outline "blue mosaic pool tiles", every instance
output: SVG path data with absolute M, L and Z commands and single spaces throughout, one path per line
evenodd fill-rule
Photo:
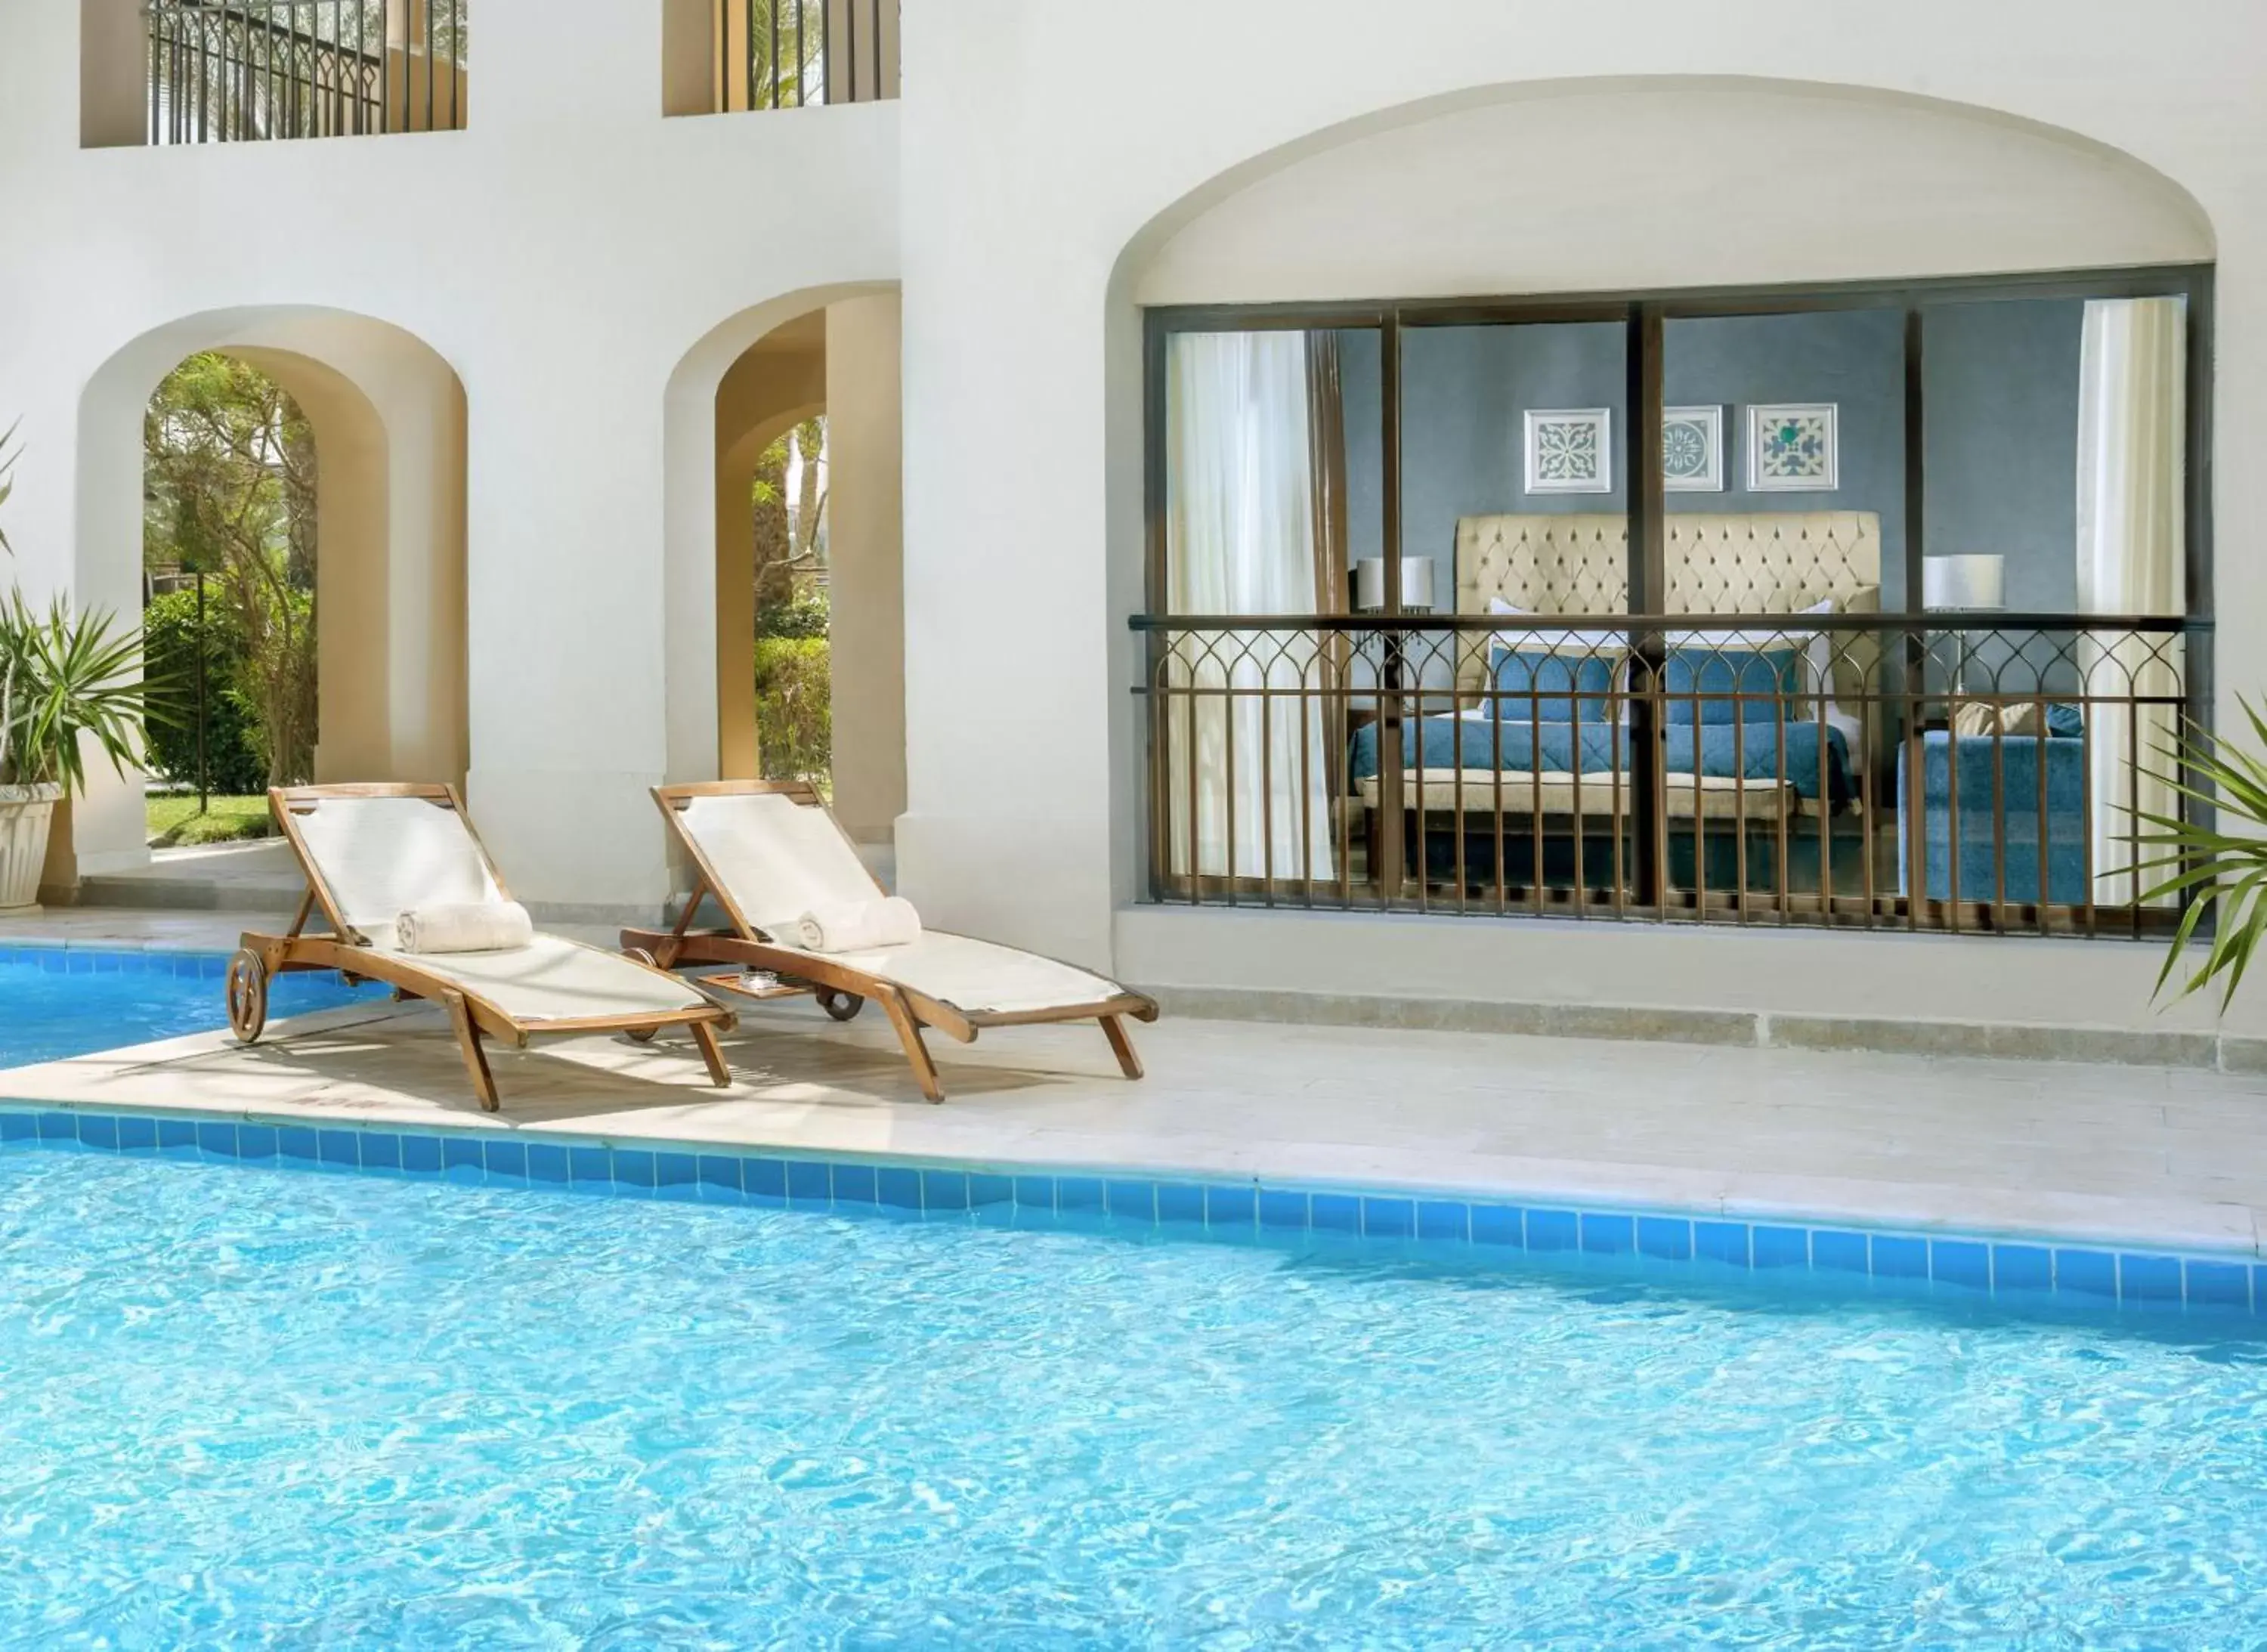
M 1928 1241 L 1918 1237 L 1876 1234 L 1870 1236 L 1870 1272 L 1877 1277 L 1923 1280 L 1930 1277 Z
M 1756 1225 L 1750 1229 L 1750 1245 L 1752 1267 L 1758 1269 L 1786 1267 L 1806 1269 L 1810 1266 L 1809 1233 L 1806 1229 L 1772 1225 Z
M 1222 1231 L 1250 1231 L 1255 1230 L 1258 1222 L 1258 1188 L 1253 1185 L 1222 1186 L 1207 1186 L 1204 1190 L 1207 1225 L 1212 1230 Z M 1022 1200 L 1021 1190 L 1025 1178 L 1018 1178 L 1019 1204 Z
M 1697 1220 L 1692 1223 L 1694 1249 L 1698 1258 L 1744 1269 L 1750 1267 L 1751 1229 L 1745 1223 Z
M 2121 1253 L 2118 1258 L 2118 1295 L 2121 1302 L 2180 1305 L 2184 1296 L 2182 1260 L 2175 1257 Z
M 1156 1194 L 1157 1219 L 1160 1223 L 1202 1226 L 1206 1220 L 1206 1189 L 1200 1186 L 1182 1183 L 1158 1184 Z M 979 1177 L 971 1179 L 983 1182 L 994 1178 Z
M 1941 1283 L 1977 1290 L 1990 1290 L 1992 1283 L 1991 1247 L 1980 1241 L 1935 1239 L 1929 1241 L 1930 1276 Z
M 2241 1264 L 2191 1259 L 2185 1264 L 2184 1298 L 2191 1304 L 2241 1309 L 2250 1305 L 2251 1269 Z
M 1636 1242 L 1640 1254 L 1663 1260 L 1689 1261 L 1693 1254 L 1693 1222 L 1683 1218 L 1641 1216 L 1636 1219 Z
M 1863 1274 L 1868 1272 L 1868 1252 L 1867 1236 L 1861 1232 L 1837 1230 L 1813 1230 L 1808 1243 L 1813 1270 Z
M 1528 1249 L 1537 1252 L 1573 1252 L 1580 1247 L 1580 1228 L 1577 1212 L 1561 1209 L 1530 1209 L 1525 1212 L 1525 1245 Z
M 1015 1181 L 1013 1178 L 1003 1174 L 971 1172 L 968 1177 L 969 1202 L 972 1208 L 979 1209 L 1013 1206 L 1015 1202 Z M 1164 1211 L 1161 1189 L 1159 1220 L 1170 1219 Z
M 2015 1244 L 1992 1245 L 1992 1288 L 1996 1291 L 2019 1290 L 2050 1291 L 2054 1286 L 2052 1252 L 2043 1247 Z
M 1473 1244 L 1525 1248 L 1527 1213 L 1521 1208 L 1476 1202 L 1468 1207 L 1471 1239 Z M 1565 1248 L 1562 1240 L 1553 1248 Z
M 2117 1296 L 2117 1257 L 2112 1252 L 2080 1248 L 2056 1248 L 2054 1289 L 2059 1293 L 2073 1293 L 2110 1299 Z
M 1309 1196 L 1304 1190 L 1261 1188 L 1258 1195 L 1259 1224 L 1264 1229 L 1280 1230 L 1303 1230 L 1309 1226 Z
M 1417 1235 L 1420 1239 L 1438 1242 L 1470 1242 L 1472 1238 L 1472 1207 L 1459 1200 L 1425 1200 L 1418 1202 L 1416 1208 Z
M 1365 1237 L 1378 1238 L 1409 1238 L 1416 1236 L 1416 1206 L 1412 1200 L 1371 1196 L 1361 1200 L 1362 1231 Z
M 0 943 L 0 964 L 33 967 L 43 973 L 159 976 L 219 980 L 226 973 L 227 953 L 120 947 L 115 943 L 92 946 L 54 941 L 16 940 Z
M 1064 1215 L 1253 1242 L 1263 1235 L 1530 1252 L 1566 1266 L 1632 1259 L 1871 1279 L 1882 1285 L 2148 1307 L 2267 1315 L 2267 1262 L 2065 1245 L 2051 1245 L 1955 1235 L 1929 1236 L 1657 1212 L 1543 1208 L 1404 1193 L 898 1164 L 866 1159 L 786 1158 L 741 1151 L 539 1141 L 495 1130 L 434 1132 L 166 1117 L 76 1109 L 0 1107 L 0 1147 L 154 1154 L 524 1188 L 568 1189 L 620 1196 L 754 1205 L 887 1210 L 931 1220 L 1053 1220 Z

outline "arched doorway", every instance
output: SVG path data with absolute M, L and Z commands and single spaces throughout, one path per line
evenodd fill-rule
M 681 363 L 671 386 L 671 428 L 672 674 L 671 700 L 671 770 L 683 777 L 811 779 L 829 792 L 839 819 L 862 844 L 886 846 L 905 798 L 899 311 L 894 291 L 868 289 L 807 294 L 754 308 L 716 329 Z M 704 496 L 712 508 L 696 523 L 692 503 Z M 712 646 L 690 659 L 704 625 Z
M 259 443 L 304 447 L 304 466 L 271 451 L 276 490 L 309 490 L 296 510 L 281 501 L 263 553 L 257 533 L 238 544 L 240 571 L 266 551 L 279 558 L 266 610 L 279 620 L 297 605 L 312 625 L 312 691 L 298 729 L 280 734 L 278 778 L 302 767 L 313 780 L 463 779 L 469 758 L 466 698 L 464 392 L 456 374 L 435 351 L 403 330 L 364 317 L 313 308 L 271 307 L 201 314 L 148 333 L 114 355 L 92 378 L 80 402 L 79 533 L 74 583 L 81 602 L 131 613 L 143 608 L 148 551 L 180 551 L 179 532 L 153 532 L 145 511 L 164 489 L 153 489 L 148 466 L 151 407 L 187 363 L 253 400 L 268 386 L 274 412 Z M 150 862 L 143 778 L 121 781 L 106 773 L 75 809 L 67 866 L 50 865 L 50 881 L 141 871 Z M 192 547 L 202 561 L 217 547 Z

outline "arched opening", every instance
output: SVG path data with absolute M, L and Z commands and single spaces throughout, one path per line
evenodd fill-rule
M 469 760 L 466 695 L 464 392 L 454 372 L 429 347 L 385 323 L 326 310 L 268 308 L 200 315 L 145 334 L 104 364 L 82 398 L 77 589 L 82 601 L 129 613 L 150 608 L 154 646 L 188 672 L 180 690 L 194 702 L 197 661 L 205 661 L 205 781 L 246 785 L 299 779 L 463 781 Z M 224 870 L 209 856 L 152 855 L 145 782 L 105 776 L 77 806 L 55 884 L 96 876 L 191 886 L 140 891 L 150 899 L 203 902 Z M 160 738 L 151 767 L 177 786 L 196 782 L 194 733 L 187 745 Z M 229 883 L 289 883 L 289 868 L 252 857 L 225 868 Z M 204 573 L 205 619 L 194 619 L 198 572 Z
M 144 667 L 149 677 L 172 685 L 177 719 L 153 721 L 149 732 L 150 831 L 152 849 L 267 836 L 265 789 L 312 781 L 322 723 L 317 670 L 319 455 L 307 414 L 279 381 L 245 357 L 216 351 L 189 356 L 158 385 L 145 422 Z
M 719 328 L 681 364 L 671 387 L 671 765 L 680 777 L 806 779 L 827 790 L 838 817 L 861 844 L 885 848 L 905 802 L 899 312 L 894 291 L 849 290 L 805 295 L 752 310 Z M 696 523 L 691 504 L 704 496 L 711 509 Z
M 2113 906 L 2139 934 L 2159 921 L 2108 824 L 2152 804 L 2139 766 L 2098 760 L 2212 701 L 2208 662 L 2183 648 L 2208 556 L 2212 224 L 2185 188 L 2127 153 L 1988 109 L 1828 84 L 1662 77 L 1482 87 L 1309 134 L 1200 182 L 1130 238 L 1114 272 L 1109 309 L 1111 585 L 1151 615 L 1301 614 L 1300 648 L 1253 663 L 1239 632 L 1216 621 L 1156 627 L 1150 657 L 1190 656 L 1184 679 L 1152 667 L 1147 726 L 1129 716 L 1117 742 L 1122 884 L 1156 902 L 1292 899 L 1327 906 L 1540 914 L 1674 911 L 1709 921 L 2050 931 Z M 1138 980 L 1216 979 L 1213 930 L 1136 919 Z M 1760 700 L 1707 705 L 1694 682 L 1794 659 Z M 1309 976 L 1376 991 L 1394 967 L 1374 951 Z M 1830 760 L 1750 775 L 1747 759 L 1809 738 Z M 1641 942 L 1596 993 L 1646 1002 Z M 1260 672 L 1256 690 L 1153 710 L 1243 669 Z M 1995 628 L 1928 617 L 1952 609 L 2009 616 Z M 2148 453 L 2146 486 L 2120 481 L 2127 452 Z M 1976 568 L 1984 595 L 1944 595 Z M 1405 979 L 1438 966 L 1412 945 Z

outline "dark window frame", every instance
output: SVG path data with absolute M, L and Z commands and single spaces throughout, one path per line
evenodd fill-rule
M 1661 450 L 1666 323 L 1688 319 L 1889 309 L 1904 312 L 1905 522 L 1901 606 L 1884 606 L 1875 623 L 1911 620 L 1906 648 L 1917 650 L 1930 625 L 1923 600 L 1926 486 L 1924 309 L 1951 303 L 2182 296 L 2187 302 L 2184 543 L 2187 718 L 2200 730 L 2212 727 L 2212 521 L 2215 266 L 2204 262 L 2046 272 L 1493 297 L 1152 306 L 1143 310 L 1144 611 L 1133 623 L 1151 636 L 1150 665 L 1161 628 L 1183 619 L 1167 610 L 1167 341 L 1175 333 L 1374 329 L 1380 336 L 1382 535 L 1387 622 L 1400 615 L 1402 537 L 1400 332 L 1406 327 L 1616 322 L 1628 329 L 1623 415 L 1628 432 L 1629 605 L 1632 654 L 1657 666 L 1664 639 L 1658 623 L 1665 601 L 1665 493 L 1658 465 L 1635 462 Z M 1650 844 L 1660 830 L 1649 715 L 1640 702 L 1633 720 L 1632 777 L 1637 841 Z M 1653 906 L 1658 856 L 1640 855 L 1635 907 Z M 1152 797 L 1151 898 L 1162 898 L 1156 855 L 1164 800 Z M 1386 824 L 1387 863 L 1399 864 L 1398 814 Z M 1381 749 L 1381 766 L 1398 764 L 1398 740 Z M 2003 623 L 2075 617 L 2006 614 Z M 1920 901 L 1911 902 L 1907 922 L 1919 928 Z M 1302 615 L 1268 616 L 1295 625 Z M 1144 773 L 1155 774 L 1154 745 Z

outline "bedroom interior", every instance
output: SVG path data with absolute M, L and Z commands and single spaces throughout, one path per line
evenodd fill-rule
M 1148 312 L 1150 600 L 1147 616 L 1151 898 L 1169 901 L 2103 935 L 2158 934 L 2180 915 L 2135 858 L 2136 817 L 2183 811 L 2156 749 L 2209 705 L 2209 520 L 2189 453 L 2209 452 L 2210 272 L 2188 268 L 1827 289 L 1365 305 L 1159 309 Z

